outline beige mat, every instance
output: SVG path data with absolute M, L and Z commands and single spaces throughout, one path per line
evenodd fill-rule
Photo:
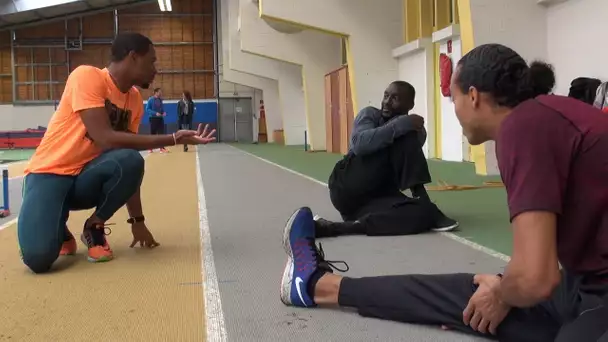
M 54 267 L 57 271 L 43 275 L 33 275 L 20 261 L 16 239 L 16 227 L 10 227 L 0 231 L 0 322 L 0 341 L 79 341 L 204 341 L 204 317 L 195 157 L 197 152 L 184 153 L 174 148 L 170 154 L 162 155 L 156 153 L 146 158 L 146 174 L 142 190 L 143 204 L 148 226 L 161 246 L 154 250 L 130 249 L 131 235 L 129 227 L 125 222 L 127 214 L 123 207 L 109 222 L 116 222 L 109 240 L 115 253 L 115 261 L 103 264 L 91 264 L 86 261 L 83 246 L 79 245 L 78 256 L 60 258 Z M 73 233 L 79 233 L 87 212 L 73 212 L 68 225 Z

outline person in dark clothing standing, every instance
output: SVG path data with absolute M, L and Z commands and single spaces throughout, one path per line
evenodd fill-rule
M 165 134 L 165 127 L 164 118 L 166 115 L 162 98 L 162 93 L 161 88 L 155 88 L 153 95 L 148 100 L 146 106 L 146 113 L 148 114 L 149 118 L 151 134 L 154 135 L 160 135 Z M 160 153 L 165 153 L 169 151 L 164 147 L 160 148 Z M 154 150 L 150 150 L 151 154 Z
M 340 213 L 345 222 L 334 222 L 317 217 L 317 237 L 330 237 L 353 234 L 366 234 L 371 236 L 388 235 L 407 235 L 426 232 L 432 229 L 439 231 L 449 231 L 458 227 L 458 223 L 444 215 L 431 201 L 424 187 L 431 180 L 426 159 L 422 150 L 426 135 L 423 118 L 408 112 L 414 107 L 415 91 L 413 86 L 403 81 L 395 81 L 385 90 L 381 108 L 365 107 L 356 117 L 351 138 L 351 147 L 346 156 L 336 164 L 328 182 L 331 200 L 334 206 Z M 412 197 L 406 196 L 402 191 L 410 189 Z
M 510 48 L 497 44 L 477 46 L 459 61 L 450 86 L 456 114 L 471 145 L 479 145 L 490 140 L 496 141 L 498 166 L 506 188 L 513 236 L 512 256 L 503 274 L 465 274 L 403 275 L 355 278 L 344 277 L 333 274 L 320 249 L 315 244 L 315 225 L 309 208 L 300 208 L 289 220 L 284 233 L 284 247 L 288 254 L 288 261 L 282 278 L 281 299 L 286 305 L 309 307 L 330 305 L 355 308 L 363 316 L 409 323 L 433 325 L 508 342 L 608 342 L 608 172 L 608 117 L 598 109 L 575 99 L 548 94 L 555 84 L 546 76 L 550 66 L 536 61 L 529 67 L 523 58 Z
M 186 90 L 183 93 L 182 99 L 178 102 L 177 106 L 177 110 L 179 127 L 178 129 L 191 129 L 192 123 L 193 122 L 194 104 L 190 92 Z M 184 152 L 188 152 L 188 146 L 185 144 L 183 147 Z
M 593 78 L 582 77 L 578 77 L 571 82 L 571 86 L 569 90 L 568 97 L 574 98 L 589 104 L 593 105 L 596 97 L 596 93 L 598 88 L 602 83 L 599 79 Z

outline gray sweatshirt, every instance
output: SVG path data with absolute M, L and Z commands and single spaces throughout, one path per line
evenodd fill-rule
M 371 154 L 392 144 L 394 140 L 402 136 L 411 131 L 416 130 L 412 123 L 410 118 L 406 115 L 396 116 L 388 119 L 383 116 L 381 110 L 370 106 L 361 110 L 355 119 L 351 139 L 350 151 L 356 155 L 366 155 Z M 426 132 L 423 128 L 419 133 L 419 138 L 422 145 L 426 139 Z

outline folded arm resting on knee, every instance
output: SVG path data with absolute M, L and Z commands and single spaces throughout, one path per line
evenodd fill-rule
M 378 109 L 371 107 L 366 107 L 357 115 L 354 124 L 351 140 L 352 151 L 357 155 L 364 155 L 373 153 L 390 145 L 396 139 L 411 131 L 419 130 L 421 127 L 416 126 L 411 117 L 404 115 L 398 116 L 392 119 L 385 124 L 380 126 L 374 121 L 374 116 L 382 115 Z

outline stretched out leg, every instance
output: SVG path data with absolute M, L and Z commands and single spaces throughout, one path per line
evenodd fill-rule
M 34 273 L 43 273 L 49 271 L 52 265 L 59 255 L 64 242 L 74 241 L 71 235 L 66 228 L 66 223 L 69 213 L 69 199 L 72 188 L 75 181 L 75 177 L 50 174 L 29 174 L 24 178 L 23 193 L 23 200 L 18 220 L 18 240 L 23 261 Z M 73 245 L 75 250 L 75 241 Z
M 394 196 L 374 199 L 366 205 L 352 218 L 346 217 L 344 222 L 334 222 L 320 218 L 315 218 L 316 232 L 316 238 L 349 235 L 389 236 L 412 235 L 427 232 L 431 230 L 442 231 L 451 231 L 458 227 L 458 222 L 452 220 L 452 222 L 444 221 L 440 227 L 437 220 L 443 215 L 436 205 L 427 200 L 410 198 L 398 192 Z
M 546 342 L 553 341 L 559 329 L 559 323 L 545 306 L 539 306 L 528 309 L 513 309 L 498 328 L 496 336 L 480 334 L 462 323 L 462 313 L 475 290 L 473 282 L 473 274 L 405 275 L 356 278 L 346 278 L 329 273 L 325 273 L 314 286 L 313 294 L 315 303 L 319 305 L 335 305 L 354 308 L 363 316 L 414 324 L 445 326 L 452 330 L 496 339 L 502 342 Z
M 316 232 L 316 237 L 334 237 L 344 235 L 392 236 L 419 234 L 428 231 L 433 228 L 435 209 L 434 204 L 428 201 L 424 201 L 410 198 L 400 193 L 398 193 L 390 197 L 377 198 L 372 200 L 360 210 L 353 219 L 342 222 L 334 222 L 319 218 L 315 218 Z
M 571 341 L 590 342 L 608 342 L 608 307 L 605 300 L 592 296 L 583 294 L 583 298 L 582 303 L 578 317 L 571 322 L 564 325 L 561 329 L 555 342 L 567 342 Z
M 292 215 L 285 228 L 283 244 L 288 256 L 282 280 L 281 299 L 285 304 L 302 307 L 328 306 L 354 307 L 362 316 L 402 322 L 440 326 L 444 325 L 451 329 L 474 335 L 481 335 L 462 323 L 462 313 L 475 290 L 472 274 L 416 275 L 405 275 L 359 278 L 346 278 L 332 274 L 331 268 L 335 262 L 325 260 L 324 252 L 315 245 L 313 216 L 309 208 L 301 208 Z M 513 309 L 499 327 L 497 336 L 484 335 L 505 342 L 548 342 L 554 340 L 561 325 L 556 316 L 554 303 L 547 303 L 528 309 Z M 556 298 L 566 297 L 561 289 L 557 289 Z
M 138 151 L 126 149 L 115 149 L 104 153 L 86 165 L 74 183 L 74 189 L 70 209 L 74 210 L 96 208 L 95 212 L 91 216 L 85 223 L 82 239 L 88 248 L 88 260 L 94 262 L 111 260 L 114 256 L 105 238 L 104 225 L 114 214 L 119 209 L 126 204 L 128 200 L 138 192 L 144 175 L 144 160 Z

